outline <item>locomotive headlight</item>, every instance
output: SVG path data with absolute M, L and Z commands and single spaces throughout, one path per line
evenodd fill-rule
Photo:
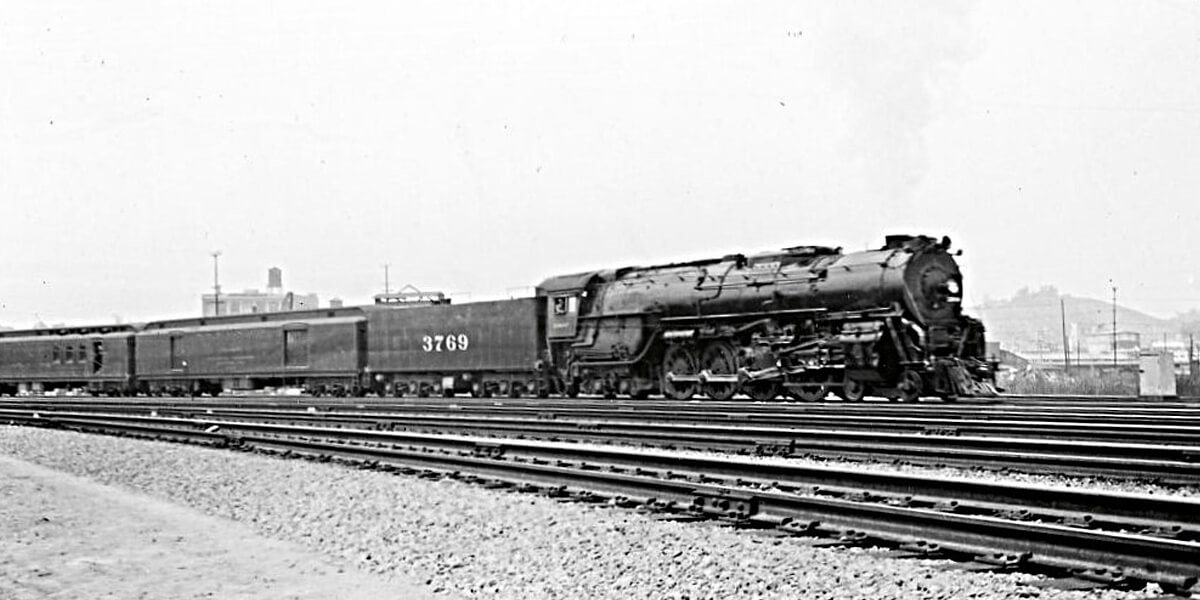
M 958 282 L 953 279 L 949 279 L 945 284 L 945 288 L 947 292 L 950 296 L 958 296 L 961 290 Z

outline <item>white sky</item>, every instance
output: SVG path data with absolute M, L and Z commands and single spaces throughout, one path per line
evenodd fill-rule
M 75 324 L 194 315 L 212 282 L 211 250 L 220 249 L 223 290 L 265 287 L 267 267 L 280 266 L 286 288 L 363 303 L 382 288 L 382 263 L 391 263 L 391 282 L 492 298 L 560 273 L 819 243 L 855 249 L 880 245 L 888 232 L 950 235 L 963 249 L 968 303 L 1012 294 L 1018 287 L 1053 283 L 1066 293 L 1105 298 L 1114 279 L 1123 304 L 1162 316 L 1200 306 L 1200 5 L 1193 0 L 1062 2 L 670 2 L 416 2 L 111 0 L 104 2 L 5 1 L 0 20 L 0 324 L 25 328 L 38 320 Z

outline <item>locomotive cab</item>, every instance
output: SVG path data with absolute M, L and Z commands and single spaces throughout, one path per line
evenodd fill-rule
M 560 340 L 574 338 L 578 330 L 578 321 L 587 292 L 587 286 L 596 275 L 595 271 L 586 273 L 557 277 L 545 281 L 537 287 L 537 296 L 546 298 L 546 335 L 551 340 Z
M 577 325 L 580 295 L 576 293 L 561 293 L 550 297 L 547 323 L 550 337 L 574 337 L 577 329 Z

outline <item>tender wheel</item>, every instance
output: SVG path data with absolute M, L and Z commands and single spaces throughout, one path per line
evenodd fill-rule
M 788 394 L 799 400 L 806 402 L 816 402 L 824 399 L 828 395 L 828 386 L 817 384 L 812 385 L 803 385 L 797 388 L 791 388 Z
M 899 400 L 903 402 L 914 402 L 919 400 L 923 387 L 923 382 L 920 374 L 915 371 L 909 370 L 905 370 L 901 375 L 897 384 L 897 389 L 900 393 Z
M 734 349 L 730 344 L 723 342 L 718 342 L 710 345 L 704 350 L 701 361 L 702 370 L 706 370 L 715 375 L 734 375 L 737 371 L 737 359 Z M 703 387 L 705 394 L 713 400 L 726 401 L 733 397 L 739 386 L 735 383 L 706 383 Z
M 696 382 L 681 382 L 668 380 L 667 374 L 673 374 L 679 376 L 694 376 L 698 373 L 696 353 L 690 348 L 683 346 L 672 346 L 666 351 L 663 361 L 663 376 L 662 387 L 665 397 L 676 400 L 688 400 L 696 393 L 698 386 Z
M 751 382 L 744 386 L 743 391 L 755 401 L 770 401 L 776 398 L 779 394 L 781 389 L 781 385 L 775 382 Z
M 862 401 L 866 394 L 866 385 L 860 381 L 852 379 L 846 379 L 842 387 L 837 390 L 837 395 L 846 401 L 853 402 Z

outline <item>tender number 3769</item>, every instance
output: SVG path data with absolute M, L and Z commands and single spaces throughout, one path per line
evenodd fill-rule
M 461 351 L 467 351 L 470 341 L 467 334 L 459 333 L 461 334 L 448 334 L 428 335 L 422 336 L 422 350 L 426 352 Z

